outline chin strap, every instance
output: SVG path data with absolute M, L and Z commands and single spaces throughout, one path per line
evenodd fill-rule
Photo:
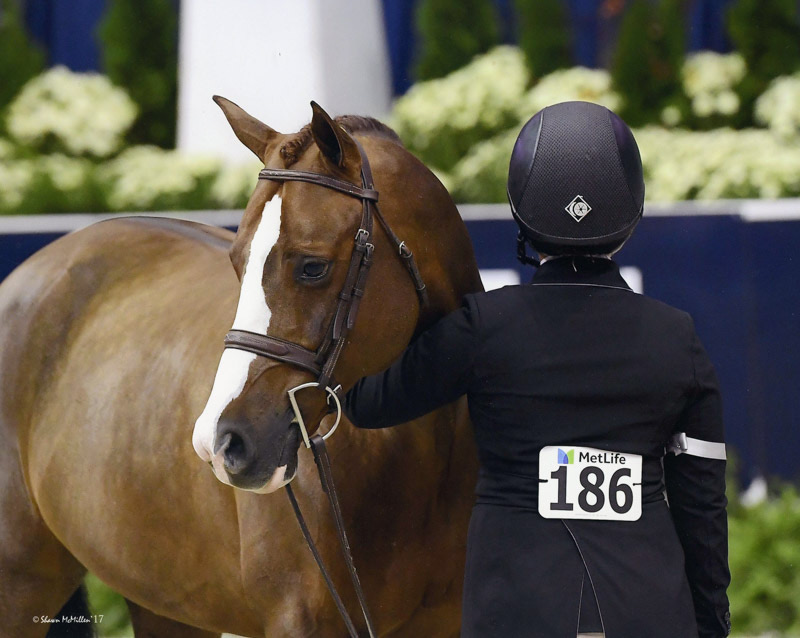
M 532 265 L 538 268 L 540 264 L 539 260 L 527 254 L 527 241 L 521 231 L 517 234 L 517 259 L 524 265 Z

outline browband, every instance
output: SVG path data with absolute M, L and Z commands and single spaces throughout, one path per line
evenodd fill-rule
M 264 168 L 259 173 L 259 179 L 268 179 L 278 181 L 302 181 L 317 184 L 346 194 L 363 200 L 367 200 L 377 202 L 379 197 L 378 191 L 371 188 L 360 187 L 349 182 L 325 175 L 306 171 L 287 169 L 276 169 Z

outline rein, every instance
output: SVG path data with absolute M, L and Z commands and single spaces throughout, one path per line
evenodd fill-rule
M 345 280 L 337 301 L 335 312 L 320 346 L 315 352 L 285 339 L 233 329 L 225 336 L 225 347 L 242 350 L 302 369 L 316 376 L 316 381 L 302 384 L 288 390 L 288 397 L 305 445 L 312 450 L 323 490 L 327 496 L 343 558 L 346 564 L 371 638 L 377 636 L 351 554 L 338 497 L 333 480 L 330 460 L 325 441 L 337 428 L 342 416 L 341 400 L 342 386 L 334 380 L 333 374 L 349 333 L 353 327 L 373 259 L 374 245 L 370 241 L 373 231 L 373 219 L 377 218 L 390 240 L 394 245 L 414 284 L 421 306 L 428 302 L 427 291 L 410 249 L 392 230 L 378 208 L 378 193 L 374 188 L 370 164 L 361 144 L 354 139 L 361 157 L 361 186 L 331 176 L 300 170 L 266 168 L 260 171 L 259 178 L 282 182 L 303 181 L 337 191 L 362 201 L 362 217 L 357 231 Z M 296 398 L 297 391 L 313 387 L 325 390 L 329 405 L 333 400 L 337 414 L 336 420 L 327 433 L 310 437 Z M 302 532 L 351 637 L 358 638 L 357 630 L 325 566 L 308 528 L 291 487 L 288 483 L 286 491 Z

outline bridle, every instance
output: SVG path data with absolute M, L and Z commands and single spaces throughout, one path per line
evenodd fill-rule
M 378 193 L 374 188 L 371 168 L 366 154 L 360 143 L 354 139 L 361 158 L 361 186 L 328 175 L 300 170 L 265 168 L 259 172 L 259 180 L 302 181 L 328 188 L 362 200 L 362 213 L 343 287 L 338 296 L 336 308 L 320 346 L 315 352 L 288 340 L 241 330 L 232 330 L 225 336 L 225 347 L 242 350 L 302 369 L 315 375 L 316 381 L 305 383 L 288 390 L 288 397 L 305 445 L 313 451 L 323 490 L 327 494 L 341 549 L 371 638 L 376 636 L 365 598 L 353 561 L 333 478 L 325 441 L 337 428 L 342 416 L 341 400 L 342 386 L 334 380 L 334 371 L 349 333 L 353 327 L 373 259 L 374 245 L 371 241 L 373 232 L 373 221 L 376 217 L 394 246 L 412 279 L 421 307 L 428 303 L 427 290 L 408 245 L 393 232 L 378 208 Z M 309 388 L 319 388 L 326 392 L 328 404 L 333 401 L 337 415 L 334 423 L 324 435 L 309 436 L 296 396 L 297 392 Z M 286 490 L 302 532 L 352 638 L 358 638 L 358 633 L 331 579 L 311 536 L 291 487 L 288 483 Z
M 327 175 L 300 170 L 265 168 L 259 172 L 259 180 L 290 181 L 303 181 L 337 191 L 361 200 L 362 204 L 361 222 L 354 238 L 354 245 L 342 290 L 339 294 L 335 311 L 324 338 L 315 352 L 296 343 L 276 337 L 239 330 L 231 330 L 225 337 L 225 347 L 242 350 L 291 365 L 312 373 L 317 377 L 316 381 L 300 385 L 288 391 L 291 403 L 306 446 L 310 448 L 310 440 L 295 397 L 299 390 L 311 387 L 321 388 L 328 393 L 328 400 L 334 399 L 337 410 L 337 420 L 326 436 L 331 434 L 341 418 L 340 396 L 343 388 L 334 380 L 333 374 L 349 333 L 353 327 L 373 259 L 374 245 L 370 242 L 373 231 L 373 219 L 377 218 L 397 250 L 414 284 L 421 306 L 427 304 L 427 290 L 408 245 L 393 232 L 378 208 L 378 192 L 374 190 L 371 168 L 362 146 L 356 141 L 361 158 L 361 186 Z

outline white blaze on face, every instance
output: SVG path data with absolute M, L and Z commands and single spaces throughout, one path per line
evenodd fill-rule
M 264 207 L 258 227 L 251 241 L 248 259 L 243 274 L 237 311 L 232 328 L 244 330 L 260 334 L 267 334 L 272 312 L 266 302 L 262 284 L 263 273 L 267 257 L 279 238 L 282 200 L 276 194 Z M 204 461 L 212 463 L 217 478 L 228 483 L 221 459 L 214 457 L 213 449 L 218 421 L 225 408 L 240 395 L 246 384 L 251 363 L 256 360 L 256 355 L 236 349 L 225 349 L 222 355 L 210 396 L 203 412 L 196 421 L 192 440 L 195 451 Z

